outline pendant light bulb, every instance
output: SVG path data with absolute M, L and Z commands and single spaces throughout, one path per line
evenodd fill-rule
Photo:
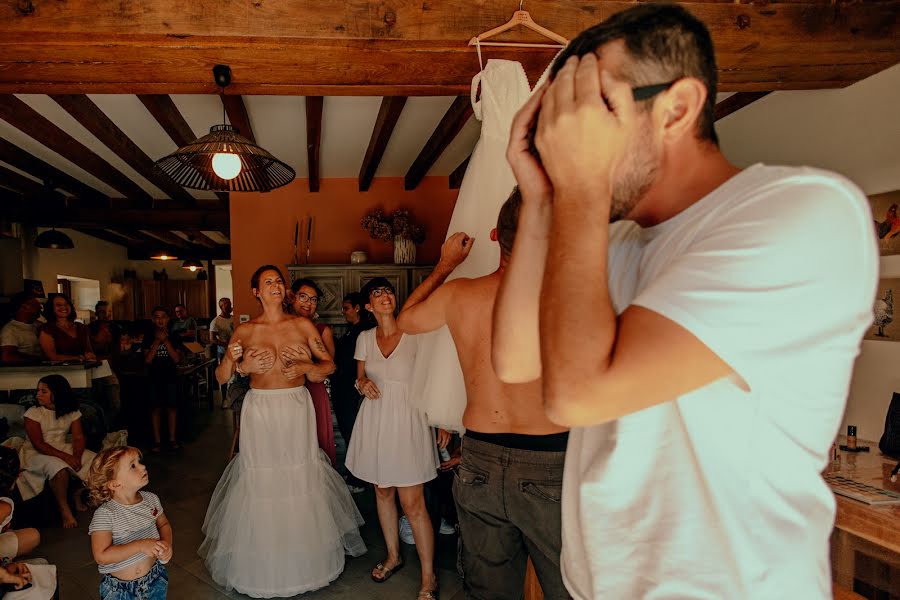
M 217 176 L 224 180 L 229 180 L 233 179 L 239 175 L 242 167 L 240 158 L 237 154 L 229 153 L 216 153 L 212 159 L 212 166 L 213 170 Z

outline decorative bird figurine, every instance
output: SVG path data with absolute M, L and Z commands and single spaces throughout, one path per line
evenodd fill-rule
M 874 308 L 874 324 L 877 328 L 876 336 L 883 337 L 887 337 L 884 333 L 884 328 L 893 321 L 893 302 L 892 289 L 888 289 L 883 298 L 876 300 Z

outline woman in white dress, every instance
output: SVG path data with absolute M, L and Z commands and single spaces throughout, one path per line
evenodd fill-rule
M 393 287 L 387 279 L 379 277 L 368 282 L 362 292 L 368 303 L 365 308 L 374 314 L 378 327 L 363 332 L 358 336 L 355 355 L 358 367 L 357 389 L 366 396 L 357 417 L 347 454 L 346 465 L 353 475 L 375 485 L 378 515 L 387 548 L 388 557 L 374 567 L 371 576 L 375 582 L 384 582 L 403 566 L 399 545 L 398 516 L 395 497 L 399 495 L 401 506 L 411 525 L 422 569 L 418 600 L 433 600 L 437 598 L 438 585 L 433 565 L 434 553 L 434 535 L 431 522 L 425 505 L 423 484 L 435 478 L 439 464 L 434 435 L 424 415 L 410 405 L 408 397 L 415 361 L 417 342 L 416 337 L 402 334 L 397 326 L 394 314 L 397 306 Z
M 263 306 L 263 314 L 236 328 L 216 374 L 219 382 L 227 381 L 234 372 L 250 376 L 251 388 L 245 397 L 241 413 L 241 451 L 227 467 L 212 496 L 202 530 L 207 537 L 198 550 L 214 580 L 225 587 L 255 597 L 269 598 L 291 596 L 323 587 L 338 577 L 344 567 L 346 553 L 356 557 L 367 551 L 357 529 L 363 521 L 343 481 L 317 443 L 316 418 L 310 395 L 304 385 L 306 379 L 322 381 L 335 368 L 312 321 L 285 313 L 282 306 L 285 295 L 284 279 L 278 268 L 267 264 L 256 271 L 251 280 L 252 291 Z

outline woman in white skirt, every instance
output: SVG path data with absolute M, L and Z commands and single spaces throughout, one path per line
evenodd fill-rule
M 344 570 L 345 553 L 356 557 L 367 551 L 358 530 L 363 521 L 343 481 L 317 443 L 315 411 L 304 383 L 306 379 L 321 381 L 335 369 L 315 326 L 309 319 L 287 315 L 281 306 L 285 296 L 284 280 L 278 268 L 267 264 L 256 271 L 251 280 L 252 291 L 262 305 L 264 314 L 235 329 L 224 359 L 215 372 L 220 383 L 229 379 L 234 372 L 250 376 L 251 388 L 245 397 L 241 413 L 241 451 L 227 467 L 212 496 L 202 530 L 206 537 L 199 549 L 214 580 L 225 587 L 255 597 L 269 598 L 291 596 L 326 586 Z
M 371 576 L 374 581 L 382 583 L 404 565 L 399 549 L 398 515 L 396 507 L 395 494 L 399 495 L 401 506 L 411 525 L 422 568 L 419 600 L 433 600 L 437 598 L 438 586 L 433 566 L 434 550 L 434 535 L 431 522 L 425 505 L 423 484 L 435 478 L 439 462 L 434 435 L 424 415 L 410 405 L 408 397 L 414 367 L 417 344 L 416 337 L 400 333 L 395 319 L 396 301 L 393 287 L 387 279 L 379 277 L 368 282 L 362 292 L 368 303 L 365 307 L 376 317 L 377 327 L 361 333 L 357 340 L 355 356 L 358 367 L 357 389 L 366 396 L 359 411 L 347 453 L 346 466 L 357 478 L 375 484 L 378 515 L 387 548 L 388 557 L 374 567 Z

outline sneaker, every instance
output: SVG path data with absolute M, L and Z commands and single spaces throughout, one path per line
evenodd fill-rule
M 444 518 L 442 518 L 439 530 L 439 534 L 446 535 L 452 535 L 456 533 L 456 528 L 452 525 L 447 522 Z
M 354 484 L 347 483 L 348 490 L 349 490 L 351 494 L 356 494 L 361 493 L 365 491 L 365 488 L 360 486 L 352 485 Z
M 408 519 L 405 515 L 400 518 L 399 525 L 399 536 L 402 541 L 407 544 L 411 545 L 415 545 L 415 541 L 413 535 L 411 525 L 408 520 Z

